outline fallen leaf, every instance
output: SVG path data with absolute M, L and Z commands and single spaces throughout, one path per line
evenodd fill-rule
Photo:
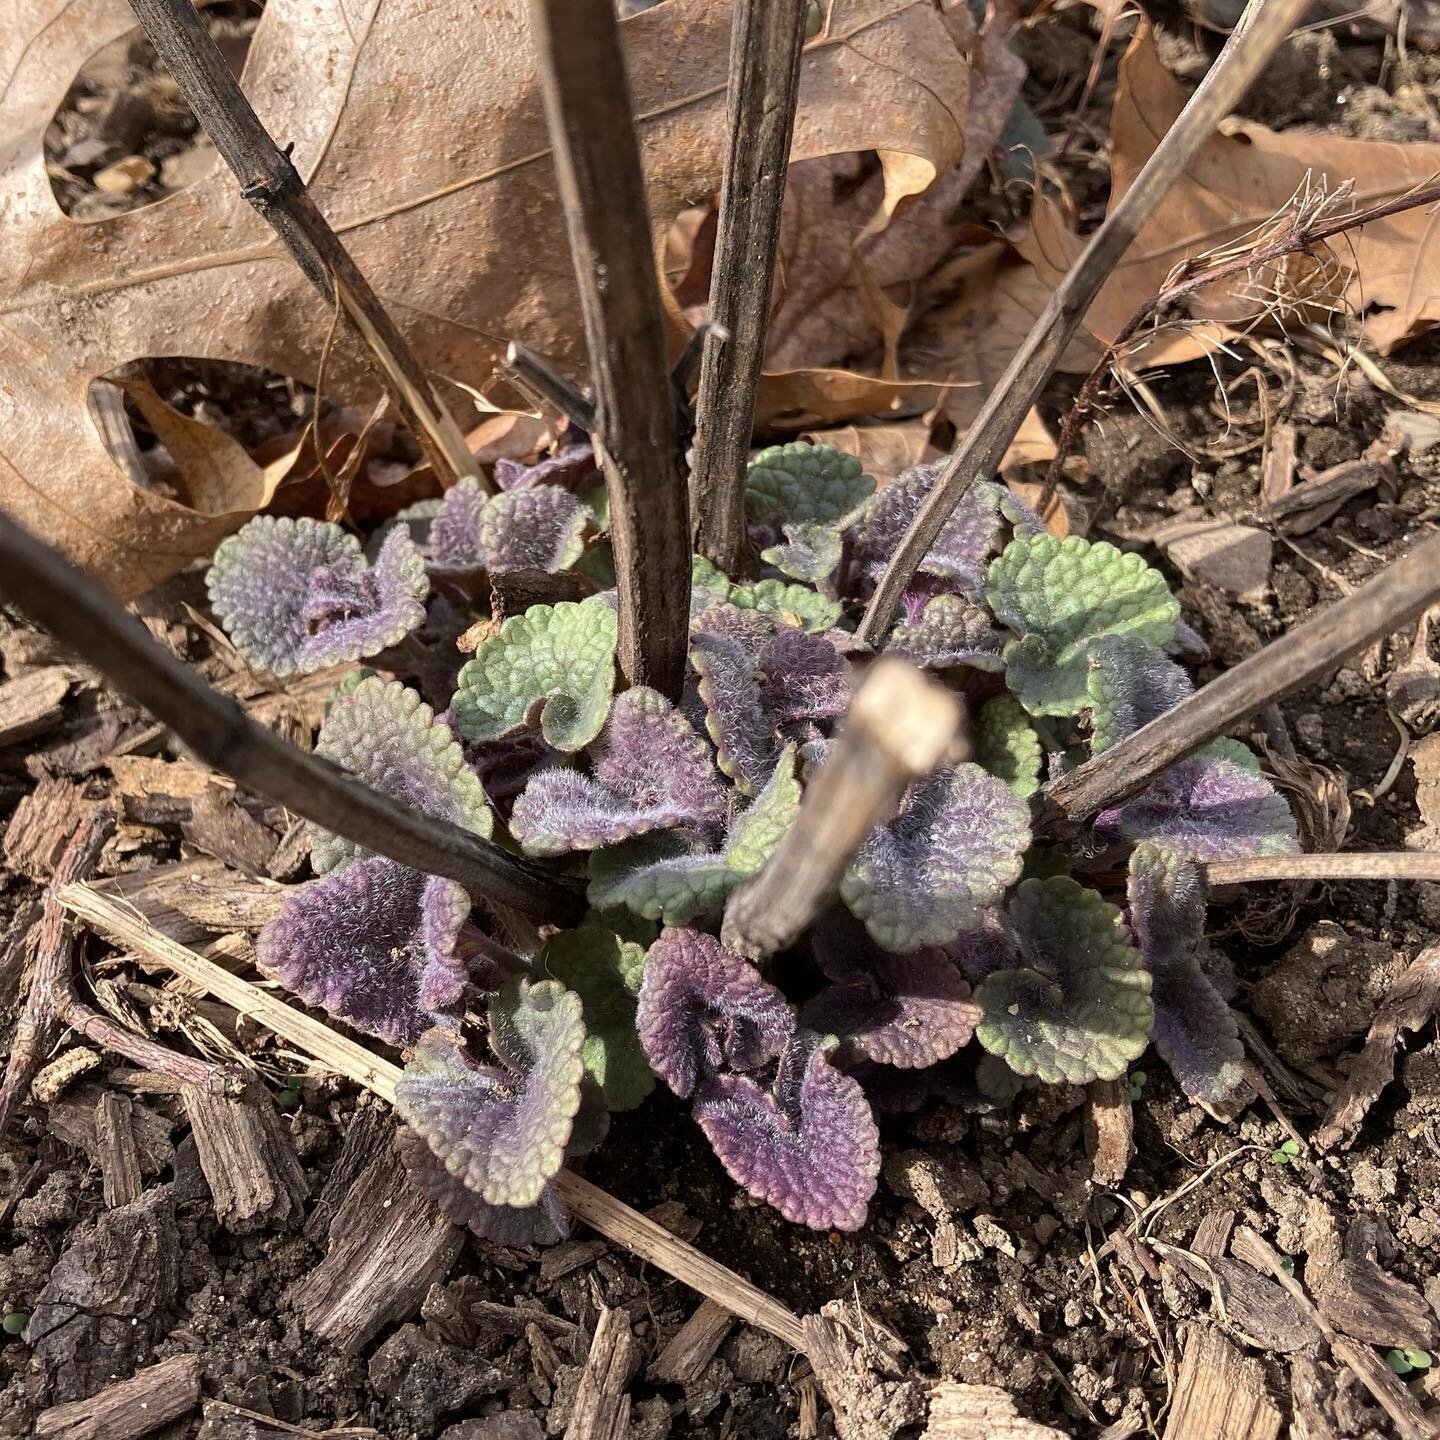
M 124 0 L 24 0 L 0 32 L 0 205 L 9 223 L 0 261 L 0 504 L 128 597 L 162 580 L 204 553 L 268 498 L 259 469 L 205 511 L 146 490 L 117 466 L 86 406 L 92 380 L 140 357 L 202 355 L 251 364 L 313 382 L 330 316 L 221 166 L 156 204 L 81 225 L 58 208 L 40 142 L 85 59 L 135 26 Z M 280 141 L 426 366 L 479 388 L 490 377 L 508 340 L 516 337 L 575 374 L 583 339 L 523 7 L 508 0 L 382 6 L 377 0 L 270 0 L 253 39 L 243 83 L 261 119 Z M 794 153 L 798 159 L 868 150 L 921 155 L 941 170 L 952 162 L 971 96 L 971 68 L 938 8 L 908 0 L 833 0 L 827 30 L 806 46 Z M 717 184 L 722 162 L 731 7 L 720 0 L 670 0 L 623 23 L 658 248 L 671 219 Z M 377 391 L 356 353 L 340 346 L 329 365 L 329 387 L 363 408 Z
M 1160 291 L 1174 267 L 1187 258 L 1211 252 L 1268 223 L 1304 185 L 1322 181 L 1331 189 L 1353 180 L 1353 204 L 1360 209 L 1401 195 L 1440 172 L 1440 144 L 1401 144 L 1295 131 L 1277 133 L 1260 124 L 1231 120 L 1203 147 L 1138 236 L 1092 306 L 1085 323 L 1102 340 L 1113 338 L 1142 302 Z M 1385 354 L 1440 320 L 1440 218 L 1420 207 L 1345 233 L 1333 242 L 1338 262 L 1355 270 L 1346 297 L 1357 313 L 1366 312 L 1365 334 Z M 1126 192 L 1187 99 L 1187 91 L 1161 64 L 1149 27 L 1141 27 L 1122 61 L 1110 128 L 1113 207 Z M 1042 197 L 1036 204 L 1030 232 L 1019 246 L 1047 284 L 1056 284 L 1083 247 L 1055 205 Z M 1126 361 L 1138 368 L 1198 358 L 1213 351 L 1214 330 L 1207 336 L 1171 331 Z M 1221 324 L 1253 315 L 1256 305 L 1233 283 L 1209 287 L 1191 299 L 1192 315 Z
M 817 444 L 827 444 L 859 458 L 866 472 L 872 475 L 882 488 L 892 482 L 901 471 L 938 455 L 930 444 L 933 423 L 926 417 L 916 417 L 894 422 L 870 425 L 852 425 L 810 431 L 803 438 Z

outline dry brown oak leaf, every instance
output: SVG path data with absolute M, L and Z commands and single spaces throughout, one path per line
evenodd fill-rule
M 178 502 L 144 488 L 139 467 L 116 465 L 93 407 L 92 380 L 145 356 L 201 356 L 248 363 L 313 382 L 330 317 L 222 167 L 150 207 L 82 224 L 60 212 L 45 171 L 41 137 L 83 63 L 134 25 L 122 0 L 4 0 L 0 27 L 0 377 L 0 508 L 50 539 L 129 597 L 177 572 L 265 502 L 272 482 L 232 446 L 193 456 Z M 485 383 L 508 339 L 519 338 L 575 373 L 583 340 L 522 0 L 442 0 L 421 6 L 365 0 L 269 0 L 248 58 L 242 84 L 278 144 L 292 146 L 297 169 L 429 369 L 475 386 Z M 871 149 L 917 157 L 941 174 L 964 154 L 972 68 L 930 0 L 833 0 L 826 30 L 806 47 L 794 152 L 798 159 Z M 722 163 L 730 10 L 727 0 L 670 0 L 623 23 L 657 240 L 675 215 L 716 187 Z M 327 369 L 327 391 L 361 406 L 376 391 L 354 356 L 334 355 Z
M 1307 184 L 1353 182 L 1352 208 L 1365 208 L 1397 197 L 1440 173 L 1440 143 L 1395 143 L 1297 131 L 1275 132 L 1260 124 L 1232 120 L 1207 143 L 1143 229 L 1098 296 L 1085 324 L 1104 341 L 1113 337 L 1145 299 L 1158 293 L 1177 264 L 1228 244 L 1266 224 Z M 1423 206 L 1342 234 L 1329 243 L 1349 307 L 1366 315 L 1365 337 L 1384 354 L 1440 321 L 1440 219 Z M 1125 193 L 1184 103 L 1188 92 L 1163 67 L 1148 29 L 1139 31 L 1122 62 L 1111 120 L 1112 205 Z M 1048 285 L 1056 284 L 1082 246 L 1051 202 L 1036 205 L 1032 230 L 1019 247 Z M 1189 303 L 1192 316 L 1222 324 L 1254 315 L 1256 299 L 1232 281 L 1200 291 Z M 1199 358 L 1215 347 L 1201 335 L 1170 331 L 1127 356 L 1126 364 L 1138 368 Z

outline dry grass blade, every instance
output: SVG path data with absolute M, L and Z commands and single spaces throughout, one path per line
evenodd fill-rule
M 75 918 L 127 950 L 188 979 L 296 1047 L 328 1071 L 348 1077 L 387 1101 L 392 1101 L 401 1070 L 353 1040 L 162 934 L 131 908 L 83 883 L 67 885 L 57 892 L 57 902 Z M 562 1170 L 553 1181 L 568 1205 L 599 1233 L 744 1319 L 798 1349 L 804 1347 L 800 1318 L 766 1293 L 573 1172 Z

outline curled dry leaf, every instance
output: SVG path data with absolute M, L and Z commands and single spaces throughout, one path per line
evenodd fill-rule
M 135 27 L 125 0 L 36 0 L 0 39 L 0 133 L 12 139 L 0 163 L 0 203 L 10 222 L 0 263 L 3 508 L 129 595 L 175 574 L 269 500 L 264 475 L 241 468 L 240 483 L 163 497 L 116 464 L 86 403 L 92 380 L 140 357 L 205 353 L 313 381 L 331 318 L 222 165 L 158 204 L 77 225 L 55 203 L 40 140 L 85 60 Z M 362 0 L 272 0 L 255 34 L 243 80 L 261 120 L 291 152 L 301 175 L 427 367 L 480 389 L 490 377 L 508 337 L 520 336 L 563 368 L 577 369 L 582 337 L 524 8 L 500 0 L 407 7 Z M 938 9 L 908 0 L 835 0 L 828 29 L 806 48 L 796 158 L 875 150 L 943 170 L 957 152 L 956 120 L 969 106 L 971 67 Z M 731 6 L 711 0 L 671 0 L 623 24 L 657 236 L 691 198 L 715 188 L 722 168 Z M 356 350 L 342 345 L 330 358 L 326 386 L 362 405 L 376 389 Z

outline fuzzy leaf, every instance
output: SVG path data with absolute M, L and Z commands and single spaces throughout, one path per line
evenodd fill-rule
M 1193 693 L 1193 685 L 1185 671 L 1149 641 L 1134 635 L 1104 637 L 1090 645 L 1087 687 L 1092 729 L 1091 752 L 1096 755 L 1169 710 Z
M 587 778 L 570 769 L 552 768 L 536 774 L 514 805 L 510 829 L 527 854 L 545 856 L 598 848 L 658 830 L 687 829 L 708 840 L 717 839 L 725 820 L 727 798 L 706 743 L 658 691 L 636 686 L 615 699 L 607 724 L 593 750 L 593 775 Z
M 1206 904 L 1205 886 L 1195 861 L 1146 842 L 1131 854 L 1128 892 L 1131 924 L 1151 977 L 1155 1015 L 1152 1041 L 1188 1097 L 1216 1105 L 1229 1098 L 1242 1082 L 1244 1054 L 1234 1013 L 1209 980 L 1202 966 Z
M 529 1208 L 541 1199 L 546 1184 L 561 1167 L 581 1103 L 582 1049 L 585 1037 L 581 1000 L 556 982 L 514 980 L 490 1004 L 491 1043 L 500 1065 L 477 1065 L 447 1037 L 433 1029 L 422 1037 L 396 1088 L 395 1106 L 402 1119 L 420 1134 L 449 1171 L 488 1204 Z
M 465 477 L 449 489 L 441 500 L 430 522 L 429 537 L 431 566 L 438 572 L 469 573 L 486 568 L 486 551 L 481 536 L 482 522 L 489 498 L 474 477 Z
M 448 1218 L 497 1245 L 512 1248 L 552 1245 L 570 1236 L 571 1217 L 552 1184 L 546 1184 L 536 1205 L 526 1208 L 488 1204 L 446 1169 L 445 1164 L 431 1150 L 423 1137 L 404 1125 L 396 1133 L 395 1144 L 410 1181 Z
M 594 482 L 597 470 L 593 447 L 588 443 L 578 443 L 564 447 L 533 465 L 525 465 L 504 456 L 496 460 L 493 471 L 496 486 L 504 493 L 542 484 L 564 488 L 573 492 Z
M 860 459 L 826 445 L 792 442 L 765 449 L 750 460 L 747 475 L 747 511 L 753 518 L 834 525 L 867 500 L 876 490 L 875 478 L 864 473 Z
M 1299 847 L 1295 822 L 1286 802 L 1260 773 L 1254 757 L 1246 747 L 1232 740 L 1219 740 L 1163 771 L 1141 795 L 1096 817 L 1095 829 L 1100 838 L 1122 838 L 1133 843 L 1149 840 L 1199 860 L 1237 859 L 1263 855 L 1295 853 Z
M 795 751 L 789 746 L 781 755 L 769 783 L 752 804 L 732 821 L 722 852 L 697 850 L 675 835 L 642 838 L 592 853 L 588 899 L 597 908 L 623 905 L 642 916 L 678 926 L 719 910 L 731 891 L 763 865 L 798 813 L 800 786 L 795 774 Z
M 463 887 L 442 877 L 428 876 L 374 855 L 351 863 L 287 896 L 278 916 L 259 935 L 256 954 L 262 970 L 301 998 L 362 1031 L 396 1045 L 411 1045 L 438 1015 L 454 1007 L 465 990 L 466 966 L 456 946 L 471 904 Z
M 1025 881 L 1019 886 L 1008 909 L 1017 949 L 1014 967 L 991 971 L 974 994 L 984 1016 L 975 1033 L 983 1046 L 1022 1076 L 1034 1076 L 1047 1083 L 1085 1083 L 1094 1079 L 1115 1079 L 1144 1051 L 1154 1014 L 1149 976 L 1117 909 L 1069 878 Z
M 730 1176 L 753 1194 L 774 1206 L 786 1219 L 817 1229 L 857 1230 L 865 1223 L 868 1201 L 875 1190 L 880 1167 L 878 1131 L 859 1083 L 833 1067 L 814 1037 L 795 1039 L 782 1057 L 774 1091 L 766 1091 L 747 1076 L 717 1075 L 704 1085 L 696 1099 L 694 1115 Z
M 722 947 L 712 936 L 692 930 L 667 927 L 649 951 L 640 988 L 636 1027 L 651 1068 L 678 1096 L 690 1096 L 698 1085 L 721 1070 L 752 1070 L 778 1055 L 794 1029 L 793 1015 L 782 994 L 762 978 L 754 965 Z
M 989 699 L 980 710 L 975 732 L 976 760 L 988 773 L 1004 781 L 1022 799 L 1033 795 L 1039 789 L 1043 758 L 1039 736 L 1030 724 L 1023 707 L 1008 694 Z
M 554 573 L 574 565 L 584 550 L 583 534 L 591 515 L 572 493 L 553 484 L 538 484 L 498 494 L 487 503 L 480 521 L 479 538 L 487 569 L 494 574 L 529 568 Z
M 236 647 L 253 663 L 277 675 L 307 673 L 381 652 L 424 624 L 424 598 L 428 590 L 423 559 L 402 525 L 387 535 L 373 567 L 366 561 L 358 541 L 336 525 L 313 520 L 257 516 L 220 544 L 206 578 L 211 605 Z
M 544 952 L 543 969 L 581 997 L 586 1034 L 582 1055 L 587 1073 L 602 1089 L 608 1109 L 615 1112 L 636 1108 L 654 1088 L 654 1079 L 636 1030 L 636 999 L 646 967 L 645 946 L 622 939 L 604 925 L 587 917 L 587 922 L 575 930 L 561 932 L 550 939 Z
M 999 672 L 1006 667 L 1002 657 L 1003 637 L 994 628 L 989 614 L 983 607 L 959 596 L 942 594 L 929 599 L 915 623 L 897 626 L 885 648 L 888 652 L 911 660 L 923 668 L 940 670 L 965 665 L 982 671 Z
M 786 625 L 797 626 L 812 633 L 823 633 L 835 627 L 843 613 L 839 601 L 832 601 L 807 585 L 788 583 L 775 579 L 764 579 L 751 586 L 733 586 L 727 601 L 740 609 L 753 610 L 775 618 Z
M 948 1058 L 970 1040 L 980 1013 L 970 998 L 970 987 L 946 952 L 931 947 L 911 955 L 893 955 L 876 946 L 862 926 L 840 911 L 816 926 L 812 939 L 816 963 L 834 983 L 819 992 L 803 1009 L 802 1024 L 808 1029 L 841 1037 L 844 1060 L 863 1059 L 902 1069 L 920 1069 Z
M 1140 555 L 1122 553 L 1107 542 L 1091 543 L 1074 535 L 1063 540 L 1046 534 L 1012 542 L 990 567 L 987 600 L 994 614 L 1021 637 L 1006 646 L 1007 685 L 1033 715 L 1074 715 L 1088 706 L 1089 646 L 1105 636 L 1135 636 L 1163 649 L 1174 637 L 1179 608 L 1161 574 L 1145 564 Z
M 691 614 L 693 618 L 715 607 L 727 603 L 733 588 L 732 582 L 710 560 L 695 554 L 692 558 L 692 587 Z
M 448 725 L 438 719 L 414 691 L 398 683 L 369 676 L 333 701 L 320 732 L 316 752 L 350 771 L 370 787 L 409 806 L 488 838 L 492 834 L 493 820 L 481 782 L 467 764 L 463 750 Z M 366 853 L 353 842 L 317 828 L 312 849 L 312 865 L 321 875 Z
M 545 742 L 562 751 L 574 752 L 593 740 L 605 722 L 614 688 L 614 657 L 619 628 L 615 611 L 604 604 L 564 602 L 552 605 L 539 604 L 503 622 L 498 633 L 483 641 L 462 671 L 451 709 L 463 737 L 473 741 L 497 740 L 529 727 L 534 709 L 540 705 L 540 728 Z
M 785 543 L 762 549 L 762 558 L 790 578 L 812 585 L 828 578 L 839 567 L 842 551 L 841 533 L 835 526 L 813 522 L 798 521 L 783 524 Z
M 973 763 L 939 771 L 915 785 L 899 818 L 870 832 L 841 882 L 841 897 L 850 910 L 864 921 L 872 937 L 886 950 L 907 954 L 927 946 L 948 944 L 961 931 L 979 925 L 982 913 L 1018 878 L 1030 836 L 1028 810 L 1003 781 L 991 777 Z

